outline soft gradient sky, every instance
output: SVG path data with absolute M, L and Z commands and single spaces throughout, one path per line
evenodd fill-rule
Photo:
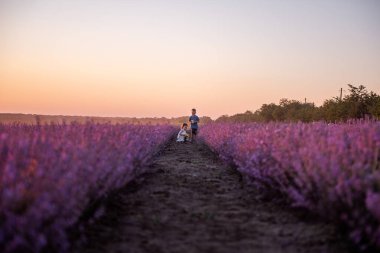
M 196 107 L 200 115 L 218 116 L 258 109 L 263 103 L 278 102 L 280 98 L 305 99 L 321 104 L 324 99 L 339 95 L 337 91 L 348 83 L 365 85 L 368 89 L 380 93 L 380 0 L 290 0 L 242 1 L 204 0 L 182 1 L 72 0 L 0 0 L 0 112 L 15 112 L 49 114 L 117 116 L 176 116 L 189 114 L 192 107 Z

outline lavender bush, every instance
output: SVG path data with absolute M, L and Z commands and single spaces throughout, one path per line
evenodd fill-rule
M 257 123 L 237 124 L 210 124 L 203 127 L 200 135 L 210 147 L 228 162 L 236 164 L 240 171 L 262 186 L 268 187 L 286 195 L 293 205 L 304 207 L 326 218 L 337 221 L 348 229 L 350 237 L 362 250 L 369 247 L 380 248 L 380 122 L 356 121 L 342 124 L 313 123 L 309 124 L 301 123 L 275 123 L 261 124 Z
M 130 181 L 148 165 L 151 158 L 174 133 L 175 129 L 171 126 L 93 124 L 95 123 L 79 124 L 72 123 L 68 125 L 64 124 L 36 125 L 10 125 L 0 124 L 0 252 L 40 252 L 48 250 L 53 250 L 59 252 L 66 252 L 70 246 L 66 231 L 76 223 L 78 219 L 90 204 L 113 190 L 120 188 Z

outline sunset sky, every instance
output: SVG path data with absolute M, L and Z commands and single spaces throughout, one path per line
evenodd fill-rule
M 147 117 L 176 116 L 187 115 L 193 107 L 198 109 L 199 115 L 218 116 L 258 109 L 263 103 L 278 102 L 280 98 L 314 101 L 319 106 L 325 99 L 339 95 L 338 90 L 348 83 L 366 86 L 370 90 L 380 93 L 380 0 L 281 0 L 263 1 L 213 0 L 172 1 L 82 0 L 0 0 L 0 112 L 11 112 L 49 114 Z

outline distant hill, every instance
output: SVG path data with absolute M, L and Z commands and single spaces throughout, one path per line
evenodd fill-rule
M 27 114 L 13 113 L 0 113 L 0 123 L 12 123 L 31 124 L 35 124 L 39 122 L 42 124 L 54 123 L 58 123 L 60 124 L 65 122 L 68 123 L 73 122 L 84 123 L 88 122 L 105 123 L 109 123 L 114 124 L 119 123 L 142 124 L 171 124 L 178 125 L 188 121 L 188 116 L 185 116 L 169 118 L 162 117 L 158 118 L 157 117 L 151 118 L 121 117 L 105 117 L 83 116 L 50 115 Z M 207 123 L 212 122 L 212 118 L 205 116 L 200 118 L 201 123 Z

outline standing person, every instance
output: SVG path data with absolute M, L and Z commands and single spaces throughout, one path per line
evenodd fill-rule
M 198 128 L 199 118 L 196 114 L 196 109 L 192 109 L 192 114 L 189 118 L 189 122 L 191 122 L 191 140 L 195 139 L 195 138 L 197 134 Z

